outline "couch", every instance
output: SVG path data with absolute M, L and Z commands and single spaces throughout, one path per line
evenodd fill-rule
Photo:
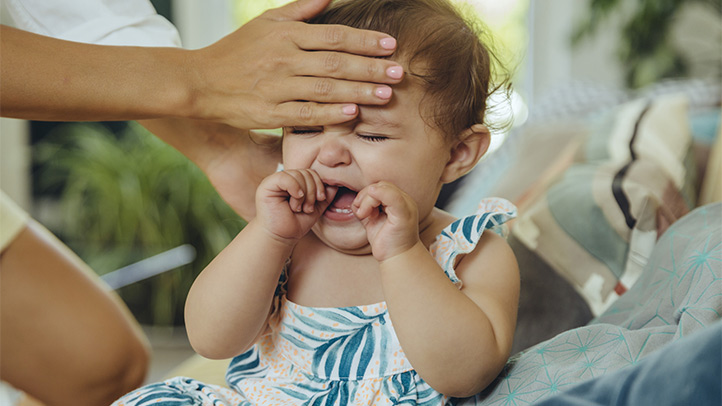
M 518 259 L 522 280 L 518 322 L 512 356 L 502 374 L 478 399 L 484 404 L 531 403 L 574 384 L 631 365 L 652 352 L 718 321 L 722 312 L 722 202 L 722 175 L 722 131 L 720 123 L 720 82 L 690 80 L 665 82 L 632 92 L 579 83 L 549 95 L 527 122 L 511 131 L 502 147 L 484 160 L 463 180 L 444 190 L 444 208 L 457 215 L 471 211 L 482 196 L 506 197 L 518 206 L 520 216 L 510 224 L 509 242 Z M 210 361 L 194 356 L 170 374 L 183 375 L 222 385 L 227 361 Z

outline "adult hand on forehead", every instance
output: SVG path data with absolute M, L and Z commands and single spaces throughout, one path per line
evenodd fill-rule
M 331 0 L 301 0 L 267 11 L 216 43 L 194 53 L 200 82 L 197 88 L 197 117 L 222 121 L 235 127 L 252 129 L 271 128 L 292 125 L 327 125 L 348 121 L 358 114 L 357 104 L 379 105 L 388 102 L 391 95 L 389 84 L 398 83 L 403 75 L 403 69 L 395 62 L 374 57 L 391 55 L 395 50 L 396 40 L 385 34 L 338 25 L 314 25 L 303 22 L 322 11 Z

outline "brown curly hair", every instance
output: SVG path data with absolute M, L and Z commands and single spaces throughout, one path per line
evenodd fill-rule
M 491 83 L 492 67 L 501 68 L 501 64 L 486 44 L 482 43 L 481 36 L 487 34 L 479 21 L 471 21 L 463 17 L 455 7 L 446 0 L 340 0 L 334 2 L 320 14 L 307 22 L 317 24 L 336 24 L 383 32 L 397 39 L 397 50 L 390 58 L 406 65 L 406 74 L 419 78 L 426 91 L 423 102 L 422 116 L 448 136 L 453 137 L 475 124 L 491 124 L 484 121 L 487 108 L 487 99 L 492 92 L 499 90 L 507 92 L 510 86 L 507 75 L 496 75 L 503 78 L 496 86 Z

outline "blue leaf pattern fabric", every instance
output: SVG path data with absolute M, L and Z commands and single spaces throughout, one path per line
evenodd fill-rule
M 413 370 L 400 345 L 384 302 L 370 305 L 336 308 L 305 307 L 291 302 L 285 296 L 280 299 L 280 316 L 271 326 L 271 332 L 245 353 L 234 358 L 228 368 L 226 378 L 229 388 L 207 385 L 185 378 L 178 378 L 142 388 L 116 401 L 115 406 L 156 404 L 167 405 L 319 405 L 451 405 L 452 400 L 435 391 Z M 501 199 L 484 199 L 477 214 L 458 220 L 444 230 L 430 249 L 431 253 L 452 281 L 461 285 L 453 267 L 455 255 L 472 252 L 485 229 L 494 229 L 515 215 L 516 209 L 511 203 Z

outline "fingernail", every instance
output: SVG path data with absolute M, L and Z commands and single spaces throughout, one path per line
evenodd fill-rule
M 403 76 L 403 68 L 400 66 L 391 66 L 393 67 L 389 67 L 386 71 L 387 76 L 394 79 L 401 79 Z
M 354 104 L 350 104 L 342 107 L 342 112 L 347 115 L 355 115 L 357 111 L 357 106 Z
M 388 50 L 392 50 L 396 48 L 396 41 L 395 39 L 391 37 L 387 37 L 380 40 L 379 43 L 381 47 Z
M 374 93 L 378 98 L 385 99 L 390 99 L 392 94 L 392 90 L 390 87 L 386 86 L 381 86 L 376 88 Z

